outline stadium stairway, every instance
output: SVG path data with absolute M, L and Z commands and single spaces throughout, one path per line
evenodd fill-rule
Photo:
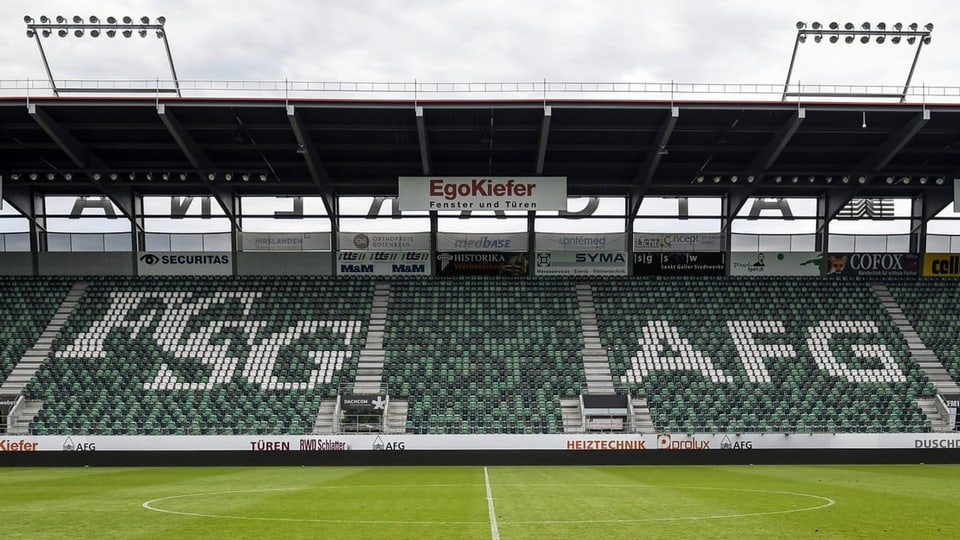
M 16 366 L 0 387 L 0 394 L 3 398 L 18 402 L 10 412 L 8 418 L 8 431 L 13 434 L 28 434 L 30 423 L 45 403 L 41 400 L 29 399 L 18 400 L 27 385 L 40 369 L 52 347 L 55 338 L 61 330 L 74 310 L 88 285 L 84 282 L 75 282 L 40 336 L 31 348 L 25 352 Z
M 383 432 L 389 434 L 399 434 L 406 433 L 406 428 L 408 408 L 408 402 L 405 400 L 391 398 L 388 402 L 383 425 Z
M 389 303 L 390 283 L 379 282 L 375 284 L 371 314 L 366 344 L 361 352 L 357 368 L 357 372 L 353 387 L 353 394 L 379 395 L 381 390 L 385 352 L 383 346 L 384 327 Z
M 876 283 L 872 286 L 881 303 L 895 324 L 907 343 L 910 354 L 917 360 L 920 368 L 934 386 L 938 394 L 960 394 L 960 386 L 953 380 L 936 354 L 927 347 L 887 287 L 885 283 Z M 938 432 L 947 431 L 952 431 L 948 425 L 948 420 L 937 406 L 937 398 L 917 398 L 916 403 L 931 422 L 931 429 Z
M 611 394 L 615 393 L 606 350 L 601 346 L 592 289 L 590 283 L 577 283 L 576 287 L 577 301 L 579 310 L 584 341 L 584 347 L 582 351 L 587 393 L 594 394 Z
M 562 426 L 564 433 L 581 433 L 584 431 L 583 424 L 583 417 L 579 398 L 573 397 L 560 398 Z
M 338 432 L 337 424 L 338 424 L 336 415 L 337 411 L 337 399 L 323 399 L 320 404 L 313 427 L 312 433 L 317 434 L 328 434 Z

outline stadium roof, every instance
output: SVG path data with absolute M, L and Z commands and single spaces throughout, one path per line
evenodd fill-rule
M 953 178 L 960 175 L 960 105 L 903 103 L 693 102 L 578 100 L 318 100 L 122 97 L 0 98 L 0 170 L 5 198 L 38 194 L 104 194 L 114 197 L 157 194 L 323 195 L 329 201 L 340 195 L 396 195 L 398 176 L 567 176 L 570 196 L 629 196 L 633 210 L 644 195 L 727 195 L 737 209 L 750 196 L 829 196 L 830 215 L 852 197 L 921 196 L 943 206 L 953 198 Z

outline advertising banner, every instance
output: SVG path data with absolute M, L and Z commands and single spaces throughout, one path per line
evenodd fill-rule
M 948 414 L 949 415 L 948 424 L 954 431 L 960 431 L 960 422 L 958 422 L 958 408 L 960 408 L 960 395 L 952 394 L 944 394 L 942 396 L 946 405 Z
M 817 433 L 796 437 L 773 436 L 756 433 L 721 433 L 583 434 L 454 434 L 432 435 L 397 434 L 235 435 L 197 436 L 174 435 L 162 436 L 106 436 L 94 435 L 0 436 L 0 452 L 198 451 L 297 452 L 414 450 L 483 450 L 652 451 L 804 449 L 960 449 L 960 433 Z
M 725 266 L 726 254 L 722 252 L 668 252 L 656 253 L 648 252 L 646 253 L 634 253 L 633 275 L 638 276 L 723 276 L 726 272 Z
M 526 251 L 528 247 L 528 237 L 526 233 L 510 233 L 490 234 L 468 233 L 437 233 L 437 251 Z
M 685 252 L 703 251 L 712 252 L 724 251 L 723 233 L 633 233 L 633 252 L 662 252 L 666 251 Z
M 400 211 L 415 210 L 567 210 L 566 177 L 491 177 L 487 178 L 469 177 L 398 177 L 398 196 Z
M 923 257 L 923 265 L 921 275 L 925 277 L 949 277 L 951 278 L 960 277 L 960 254 L 944 253 L 925 253 Z
M 256 251 L 287 251 L 291 252 L 314 251 L 331 251 L 331 233 L 277 233 L 255 232 L 240 232 L 241 251 L 249 252 Z
M 513 276 L 527 276 L 529 272 L 529 262 L 526 252 L 442 252 L 437 254 L 437 275 L 445 276 L 464 275 L 490 275 Z
M 432 271 L 429 251 L 392 252 L 380 251 L 374 252 L 347 251 L 338 253 L 337 260 L 337 275 L 377 275 L 381 276 L 394 275 L 430 275 Z
M 343 395 L 341 398 L 341 409 L 349 411 L 361 411 L 370 413 L 381 414 L 385 409 L 387 401 L 383 396 L 375 395 L 360 395 L 354 394 L 352 395 Z
M 143 276 L 207 275 L 233 275 L 232 255 L 230 252 L 137 252 L 138 275 Z
M 430 251 L 430 232 L 408 233 L 385 233 L 363 232 L 338 232 L 338 248 L 342 251 Z
M 627 275 L 627 260 L 624 252 L 581 252 L 559 251 L 557 252 L 536 252 L 535 275 L 569 275 L 602 276 Z
M 823 255 L 815 252 L 732 252 L 731 257 L 731 275 L 761 275 L 784 276 L 820 276 L 823 263 Z
M 536 233 L 536 250 L 546 252 L 570 251 L 581 252 L 594 251 L 598 252 L 607 251 L 624 251 L 626 247 L 626 233 L 618 233 L 579 234 L 561 233 Z
M 853 276 L 876 277 L 882 276 L 901 277 L 914 277 L 918 275 L 919 269 L 919 255 L 915 253 L 831 253 L 827 258 L 825 269 L 826 275 L 841 276 Z

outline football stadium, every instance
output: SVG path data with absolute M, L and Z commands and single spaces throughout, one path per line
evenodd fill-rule
M 139 81 L 55 79 L 42 48 L 52 34 L 155 34 L 166 44 L 165 19 L 27 18 L 27 36 L 37 41 L 49 79 L 0 83 L 0 500 L 5 532 L 19 538 L 287 538 L 595 538 L 957 537 L 960 486 L 960 205 L 960 94 L 955 87 L 800 85 L 736 85 L 625 83 L 324 83 L 179 80 L 168 49 L 172 79 Z M 910 76 L 933 27 L 797 23 L 796 43 L 887 39 L 916 49 Z

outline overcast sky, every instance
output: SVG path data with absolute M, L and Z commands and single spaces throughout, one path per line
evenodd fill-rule
M 914 78 L 916 84 L 960 86 L 956 55 L 960 47 L 960 13 L 955 2 L 944 0 L 885 1 L 678 0 L 670 1 L 626 0 L 363 0 L 340 1 L 174 0 L 83 1 L 69 0 L 2 0 L 0 47 L 3 52 L 1 79 L 46 79 L 36 44 L 25 36 L 24 15 L 71 16 L 165 16 L 167 32 L 178 75 L 183 80 L 419 81 L 423 82 L 530 81 L 783 83 L 795 39 L 797 21 L 872 22 L 935 23 L 932 44 L 924 46 Z M 43 41 L 55 78 L 170 78 L 161 40 L 156 39 L 58 38 L 54 36 Z M 904 84 L 916 45 L 802 43 L 793 80 L 808 83 Z

